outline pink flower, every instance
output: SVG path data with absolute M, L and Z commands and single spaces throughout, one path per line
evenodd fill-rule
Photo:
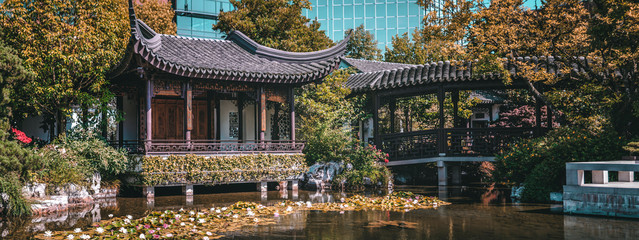
M 387 163 L 390 161 L 388 159 L 384 159 L 384 162 Z
M 150 225 L 146 224 L 148 225 L 144 225 L 144 228 L 148 229 L 149 227 L 150 229 Z
M 165 228 L 165 229 L 169 227 L 169 225 L 167 224 L 163 224 L 163 228 Z

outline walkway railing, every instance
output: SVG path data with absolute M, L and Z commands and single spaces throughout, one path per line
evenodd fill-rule
M 122 144 L 116 141 L 109 143 L 113 146 L 123 148 L 133 153 L 143 153 L 149 155 L 188 154 L 241 154 L 264 153 L 301 153 L 306 143 L 302 141 L 278 140 L 264 140 L 260 141 L 254 140 L 189 140 L 151 140 L 149 141 L 126 141 Z
M 530 138 L 534 136 L 535 128 L 451 128 L 449 129 L 439 129 L 409 132 L 405 133 L 397 133 L 382 135 L 381 140 L 382 150 L 390 155 L 389 160 L 403 160 L 434 157 L 443 156 L 493 156 L 508 148 L 508 144 L 512 143 L 518 139 L 523 138 Z

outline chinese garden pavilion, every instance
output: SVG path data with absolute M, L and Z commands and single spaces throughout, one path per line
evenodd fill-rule
M 117 145 L 149 155 L 160 155 L 192 153 L 197 154 L 262 153 L 300 153 L 305 143 L 295 140 L 295 121 L 294 88 L 310 83 L 320 81 L 339 66 L 348 38 L 333 47 L 321 51 L 300 53 L 277 50 L 259 44 L 238 31 L 231 32 L 225 40 L 201 39 L 159 34 L 135 17 L 134 11 L 130 8 L 131 35 L 125 55 L 111 73 L 112 88 L 117 94 L 117 105 L 120 112 L 124 113 L 125 120 L 119 123 Z

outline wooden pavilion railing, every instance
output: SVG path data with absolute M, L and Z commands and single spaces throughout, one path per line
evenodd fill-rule
M 123 148 L 132 153 L 141 153 L 149 155 L 188 154 L 242 154 L 265 153 L 301 153 L 306 143 L 302 141 L 278 140 L 245 140 L 241 141 L 235 140 L 152 140 L 148 141 L 125 141 L 122 145 L 118 141 L 108 142 L 115 147 Z
M 508 144 L 513 142 L 521 138 L 530 138 L 534 136 L 535 128 L 450 128 L 448 129 L 439 129 L 418 131 L 403 133 L 397 133 L 382 135 L 381 140 L 382 150 L 390 155 L 389 161 L 435 157 L 444 155 L 447 156 L 493 156 L 508 148 Z

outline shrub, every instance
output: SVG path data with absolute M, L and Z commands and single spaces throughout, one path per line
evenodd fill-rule
M 347 167 L 338 175 L 333 180 L 333 184 L 338 185 L 345 181 L 349 188 L 361 188 L 370 185 L 374 186 L 378 183 L 382 183 L 383 186 L 390 180 L 391 176 L 390 170 L 381 164 L 383 162 L 388 162 L 388 155 L 370 144 L 363 146 L 356 142 L 349 148 L 349 150 L 343 157 L 344 164 L 352 166 L 352 168 Z M 366 178 L 370 179 L 370 182 L 367 182 Z
M 581 129 L 563 127 L 552 131 L 543 137 L 521 141 L 512 145 L 511 149 L 496 157 L 496 170 L 494 174 L 494 180 L 526 185 L 522 195 L 522 200 L 536 202 L 547 202 L 549 198 L 549 193 L 555 191 L 561 191 L 565 181 L 565 162 L 605 161 L 618 159 L 622 154 L 622 141 L 613 130 L 606 130 L 596 133 Z
M 77 159 L 78 163 L 83 165 L 84 169 L 93 170 L 84 174 L 89 177 L 95 172 L 100 173 L 103 181 L 109 181 L 116 180 L 119 176 L 127 171 L 128 167 L 128 162 L 127 153 L 123 150 L 114 148 L 110 146 L 104 141 L 97 136 L 94 132 L 79 129 L 71 132 L 68 137 L 62 136 L 57 140 L 60 148 L 64 148 L 73 158 Z
M 4 207 L 3 214 L 16 216 L 30 213 L 29 205 L 25 200 L 21 194 L 22 183 L 30 180 L 31 176 L 30 172 L 42 168 L 42 163 L 41 159 L 37 157 L 31 149 L 21 146 L 18 142 L 14 141 L 0 140 L 0 193 L 6 193 L 8 198 L 0 197 L 0 204 Z
M 306 156 L 307 163 L 309 166 L 319 162 L 321 163 L 333 161 L 335 162 L 339 162 L 343 160 L 345 155 L 349 153 L 352 140 L 349 132 L 342 128 L 335 128 L 327 121 L 318 121 L 317 123 L 305 125 L 302 130 L 303 130 L 306 144 L 303 152 Z

